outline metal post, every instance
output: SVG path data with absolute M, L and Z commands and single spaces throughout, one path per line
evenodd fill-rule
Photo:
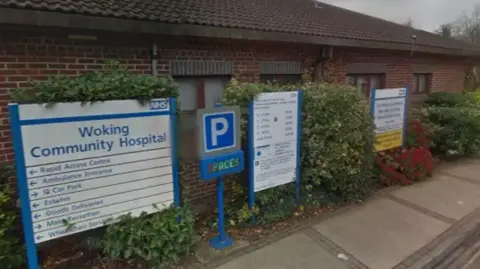
M 223 199 L 224 185 L 223 177 L 222 179 L 221 177 L 217 179 L 217 196 L 218 216 L 218 220 L 219 240 L 224 242 L 227 237 L 225 230 L 224 217 L 224 206 L 223 202 L 224 198 Z
M 253 101 L 250 101 L 249 104 L 248 127 L 248 136 L 249 146 L 248 150 L 249 158 L 248 162 L 249 164 L 248 168 L 249 170 L 249 174 L 248 205 L 251 213 L 250 221 L 252 224 L 255 223 L 254 207 L 255 205 L 254 181 L 254 166 L 255 154 L 254 139 L 253 141 L 254 135 L 254 114 L 253 116 L 254 110 L 254 105 Z

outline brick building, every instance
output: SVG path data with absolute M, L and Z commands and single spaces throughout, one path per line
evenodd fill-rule
M 396 87 L 408 84 L 411 90 L 411 100 L 418 101 L 430 91 L 459 91 L 463 88 L 465 74 L 480 56 L 480 50 L 468 44 L 311 0 L 203 0 L 191 1 L 169 0 L 115 0 L 49 0 L 0 0 L 0 101 L 1 111 L 0 142 L 0 161 L 11 161 L 13 157 L 10 133 L 7 117 L 8 91 L 30 86 L 33 81 L 41 81 L 56 75 L 77 75 L 103 68 L 105 59 L 118 59 L 133 72 L 148 75 L 172 75 L 179 84 L 182 115 L 182 155 L 186 166 L 185 183 L 190 199 L 200 199 L 214 195 L 213 185 L 199 182 L 192 138 L 188 134 L 193 132 L 190 115 L 198 108 L 211 106 L 221 98 L 223 89 L 232 75 L 246 81 L 263 81 L 294 82 L 300 80 L 302 73 L 312 73 L 314 78 L 356 85 L 367 94 L 370 87 Z

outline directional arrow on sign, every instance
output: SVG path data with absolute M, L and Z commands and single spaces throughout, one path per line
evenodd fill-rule
M 33 203 L 32 207 L 35 208 L 39 206 L 39 204 L 35 203 Z
M 37 213 L 37 214 L 34 215 L 34 218 L 37 219 L 40 217 L 41 217 L 41 215 Z
M 33 175 L 37 173 L 37 171 L 32 169 L 32 170 L 29 171 L 29 174 L 33 176 Z
M 40 235 L 36 237 L 37 241 L 42 239 L 43 237 L 44 236 L 40 236 Z
M 35 229 L 41 229 L 42 226 L 39 224 L 35 226 Z
M 30 186 L 34 186 L 38 183 L 35 181 L 31 181 L 30 184 Z
M 38 195 L 38 193 L 37 192 L 33 192 L 31 196 L 33 197 L 37 197 Z

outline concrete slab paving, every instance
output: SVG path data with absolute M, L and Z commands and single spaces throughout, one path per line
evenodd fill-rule
M 450 164 L 445 165 L 445 166 L 440 168 L 440 171 L 446 173 L 450 175 L 456 176 L 469 179 L 480 183 L 480 159 L 468 159 Z
M 246 255 L 234 260 L 219 267 L 216 269 L 304 269 L 348 269 L 340 260 L 330 254 L 311 239 L 301 232 L 292 235 Z
M 395 196 L 432 211 L 444 216 L 458 220 L 459 220 L 475 209 L 480 206 L 480 185 L 457 179 L 456 178 L 444 175 L 440 175 L 434 180 L 420 183 L 399 189 L 391 193 Z
M 344 249 L 372 269 L 390 269 L 402 261 L 410 255 L 434 239 L 440 234 L 449 228 L 449 224 L 423 214 L 417 211 L 391 200 L 387 198 L 377 198 L 362 206 L 348 212 L 348 214 L 342 214 L 326 220 L 314 226 L 315 229 Z

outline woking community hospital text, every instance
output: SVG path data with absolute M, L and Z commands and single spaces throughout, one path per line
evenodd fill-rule
M 79 136 L 80 139 L 87 139 L 98 138 L 94 141 L 90 141 L 83 143 L 79 143 L 64 145 L 58 145 L 50 147 L 43 147 L 36 145 L 32 147 L 29 151 L 32 157 L 37 158 L 56 156 L 62 156 L 84 152 L 101 151 L 110 152 L 113 148 L 140 147 L 146 147 L 153 144 L 162 143 L 167 141 L 167 134 L 166 132 L 154 134 L 150 134 L 138 137 L 134 137 L 130 136 L 130 127 L 126 125 L 117 126 L 112 124 L 108 125 L 103 124 L 99 126 L 86 126 L 78 128 Z M 113 136 L 117 137 L 113 139 L 106 139 Z

